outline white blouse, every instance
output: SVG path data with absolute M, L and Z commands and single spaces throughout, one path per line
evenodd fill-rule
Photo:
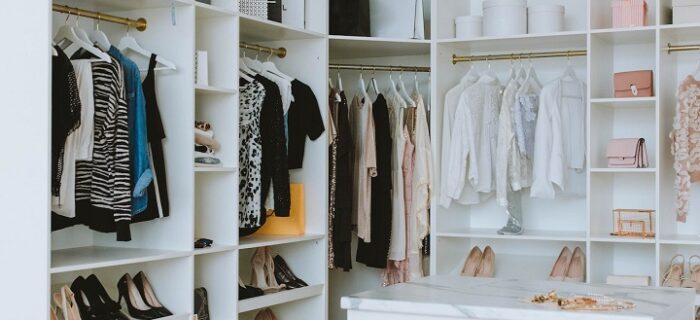
M 533 183 L 531 189 L 531 196 L 539 198 L 553 198 L 558 194 L 565 196 L 585 196 L 585 165 L 586 150 L 585 125 L 585 85 L 581 80 L 569 81 L 560 79 L 547 84 L 541 91 L 539 112 L 536 126 L 533 165 Z
M 402 167 L 403 157 L 406 141 L 403 132 L 404 124 L 402 119 L 403 111 L 407 105 L 403 98 L 394 90 L 389 89 L 385 96 L 389 111 L 392 142 L 392 151 L 391 155 L 392 165 L 392 222 L 390 246 L 388 260 L 401 261 L 406 259 L 406 216 L 404 196 L 404 180 Z

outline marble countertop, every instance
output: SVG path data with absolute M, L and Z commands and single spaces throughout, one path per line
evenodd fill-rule
M 466 319 L 540 320 L 553 319 L 599 320 L 602 319 L 645 320 L 690 319 L 696 293 L 691 289 L 649 288 L 632 288 L 590 284 L 544 281 L 461 277 L 457 276 L 431 276 L 418 281 L 381 288 L 341 298 L 341 305 L 343 309 L 373 312 L 398 313 L 412 315 Z M 556 290 L 559 296 L 565 297 L 577 294 L 599 294 L 635 303 L 635 309 L 617 312 L 597 312 L 563 311 L 554 306 L 537 305 L 526 302 L 532 296 Z

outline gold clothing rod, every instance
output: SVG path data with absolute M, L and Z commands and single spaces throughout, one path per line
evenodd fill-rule
M 84 10 L 79 8 L 71 7 L 64 5 L 57 4 L 53 4 L 52 7 L 53 11 L 61 13 L 65 13 L 70 15 L 74 15 L 78 17 L 84 17 L 98 20 L 99 21 L 105 21 L 125 25 L 129 27 L 132 27 L 139 31 L 143 31 L 146 30 L 148 24 L 146 19 L 142 18 L 135 20 L 130 19 L 102 13 L 93 11 Z
M 286 57 L 287 53 L 287 49 L 283 47 L 277 48 L 273 48 L 242 42 L 240 42 L 239 47 L 243 49 L 255 50 L 256 51 L 261 52 L 265 52 L 276 55 L 280 58 L 282 58 Z
M 700 50 L 700 44 L 696 45 L 673 45 L 669 43 L 667 45 L 667 53 L 670 54 L 674 52 L 691 51 L 695 51 Z
M 338 70 L 343 69 L 343 70 L 376 71 L 386 71 L 393 72 L 391 71 L 402 72 L 429 72 L 431 71 L 430 67 L 408 66 L 377 65 L 365 65 L 343 64 L 330 64 L 328 68 Z
M 541 52 L 519 53 L 502 54 L 484 55 L 479 55 L 463 56 L 453 55 L 452 60 L 453 64 L 456 64 L 460 62 L 494 61 L 499 60 L 536 59 L 562 57 L 570 57 L 587 56 L 587 50 L 570 50 L 568 51 L 559 51 Z

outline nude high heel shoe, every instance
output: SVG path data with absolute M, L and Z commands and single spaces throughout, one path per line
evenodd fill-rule
M 482 277 L 493 278 L 495 274 L 495 254 L 490 246 L 486 246 L 483 253 L 481 261 L 477 270 L 476 277 Z
M 561 251 L 550 273 L 549 280 L 556 281 L 564 281 L 565 278 L 568 272 L 568 269 L 571 263 L 572 253 L 568 247 L 564 247 Z
M 573 253 L 564 281 L 571 282 L 583 282 L 585 277 L 585 254 L 580 247 L 576 247 L 573 252 Z
M 688 258 L 688 269 L 690 276 L 686 279 L 682 281 L 682 287 L 687 288 L 693 288 L 697 291 L 700 291 L 700 261 L 696 261 L 694 265 L 692 260 L 700 260 L 700 256 L 694 255 Z
M 482 251 L 477 246 L 473 247 L 468 256 L 461 272 L 461 276 L 472 277 L 476 276 L 477 269 L 482 259 Z
M 257 249 L 252 258 L 251 261 L 252 266 L 251 285 L 261 289 L 266 293 L 273 293 L 278 292 L 285 287 L 280 285 L 276 281 L 274 277 L 274 269 L 270 269 L 267 255 L 269 249 L 263 247 Z M 274 268 L 274 262 L 271 267 Z
M 79 313 L 78 307 L 75 300 L 75 295 L 67 285 L 63 285 L 59 290 L 60 291 L 53 294 L 53 299 L 56 306 L 56 311 L 54 315 L 62 315 L 63 320 L 81 320 L 80 311 Z
M 684 256 L 680 255 L 675 255 L 671 260 L 670 264 L 663 276 L 662 285 L 664 287 L 681 287 L 684 270 L 683 271 L 685 260 Z M 682 259 L 679 264 L 678 258 Z

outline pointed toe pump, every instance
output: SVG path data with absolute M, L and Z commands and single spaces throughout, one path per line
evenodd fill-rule
M 461 272 L 461 276 L 472 277 L 476 276 L 477 269 L 482 259 L 482 252 L 479 247 L 475 246 L 470 252 L 465 262 Z
M 144 298 L 144 302 L 153 309 L 157 312 L 163 317 L 174 315 L 167 308 L 163 306 L 157 298 L 155 291 L 149 281 L 145 274 L 141 271 L 132 279 L 142 297 Z
M 308 284 L 294 274 L 291 269 L 286 262 L 280 255 L 276 255 L 273 259 L 274 263 L 275 273 L 275 277 L 279 283 L 283 283 L 288 288 L 299 288 L 308 286 Z
M 680 255 L 675 255 L 671 260 L 670 264 L 663 276 L 662 285 L 664 287 L 681 287 L 683 276 L 684 278 L 684 266 L 685 260 L 684 256 Z
M 564 281 L 565 278 L 568 272 L 568 269 L 571 263 L 572 256 L 572 252 L 568 247 L 564 247 L 561 251 L 560 254 L 554 264 L 550 273 L 549 280 L 556 281 Z
M 576 247 L 573 252 L 571 260 L 564 280 L 568 282 L 583 282 L 585 277 L 585 254 L 580 247 Z
M 495 275 L 495 253 L 490 246 L 486 246 L 483 252 L 482 258 L 478 268 L 477 269 L 476 277 L 482 277 L 493 278 Z
M 696 255 L 692 255 L 688 260 L 688 267 L 689 275 L 686 280 L 685 278 L 682 283 L 682 287 L 687 288 L 692 288 L 696 290 L 696 291 L 700 291 L 700 256 Z
M 147 305 L 133 281 L 133 280 L 129 274 L 124 274 L 119 281 L 117 285 L 119 296 L 119 304 L 124 298 L 129 315 L 133 318 L 144 320 L 156 319 L 162 317 L 159 312 Z

